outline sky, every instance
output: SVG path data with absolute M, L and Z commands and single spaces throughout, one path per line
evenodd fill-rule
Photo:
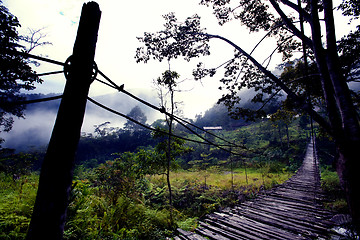
M 168 69 L 168 63 L 152 61 L 146 64 L 136 63 L 134 58 L 136 49 L 140 44 L 135 37 L 142 37 L 144 32 L 154 32 L 162 29 L 163 21 L 162 15 L 174 11 L 180 21 L 196 13 L 202 17 L 202 25 L 211 33 L 219 33 L 223 36 L 229 38 L 249 52 L 252 48 L 263 35 L 263 33 L 249 35 L 246 29 L 234 21 L 222 26 L 218 25 L 216 19 L 212 14 L 212 9 L 199 5 L 200 0 L 135 0 L 129 1 L 107 0 L 97 0 L 102 12 L 98 36 L 95 59 L 99 69 L 119 85 L 124 84 L 126 89 L 143 88 L 148 90 L 153 88 L 152 81 L 161 75 L 161 73 Z M 20 33 L 26 33 L 27 28 L 37 29 L 44 28 L 42 32 L 47 34 L 46 41 L 51 41 L 52 45 L 38 48 L 32 53 L 46 55 L 50 58 L 64 62 L 71 54 L 76 35 L 82 4 L 87 1 L 79 0 L 4 0 L 4 3 L 15 16 L 17 16 L 22 26 Z M 182 61 L 171 61 L 171 69 L 177 71 L 181 76 L 180 80 L 189 79 L 180 88 L 189 91 L 179 94 L 179 98 L 184 102 L 184 112 L 186 116 L 191 118 L 212 106 L 221 95 L 218 79 L 212 78 L 203 82 L 193 82 L 191 72 L 197 62 L 196 60 L 189 63 Z M 207 66 L 216 66 L 232 57 L 233 49 L 218 40 L 212 40 L 210 49 L 212 54 L 206 61 Z M 41 93 L 62 92 L 65 81 L 62 75 L 44 77 L 45 82 L 37 87 L 36 91 Z M 90 92 L 90 96 L 103 95 L 115 91 L 99 83 L 93 83 Z M 254 53 L 261 63 L 264 58 L 264 53 L 273 51 L 274 42 L 269 41 Z M 59 67 L 43 63 L 39 68 L 35 69 L 38 73 L 54 69 L 59 71 Z M 348 31 L 348 28 L 341 27 L 336 29 Z M 278 57 L 273 62 L 280 62 Z M 338 33 L 339 37 L 345 33 Z
M 151 61 L 146 64 L 136 62 L 134 58 L 136 49 L 140 44 L 136 37 L 142 37 L 144 32 L 155 32 L 161 30 L 164 23 L 162 16 L 170 12 L 175 12 L 179 22 L 194 14 L 200 14 L 203 27 L 207 28 L 207 33 L 218 34 L 231 40 L 249 52 L 263 36 L 264 33 L 251 34 L 235 20 L 220 27 L 210 8 L 199 5 L 200 0 L 134 0 L 130 1 L 110 0 L 98 0 L 99 7 L 102 12 L 96 49 L 95 60 L 100 70 L 118 85 L 124 84 L 127 91 L 143 92 L 153 94 L 149 101 L 156 105 L 160 105 L 152 82 L 169 68 L 168 62 Z M 85 1 L 81 0 L 3 0 L 4 5 L 18 18 L 22 27 L 18 30 L 20 34 L 26 34 L 27 28 L 38 29 L 43 28 L 42 33 L 47 35 L 45 39 L 53 44 L 37 48 L 31 53 L 44 56 L 63 62 L 71 55 L 79 21 L 82 6 Z M 192 80 L 192 70 L 199 61 L 204 61 L 207 67 L 215 67 L 229 59 L 233 56 L 233 48 L 218 40 L 211 40 L 211 55 L 205 59 L 194 60 L 189 63 L 181 59 L 171 62 L 171 70 L 176 71 L 180 74 L 180 80 L 185 80 L 180 87 L 183 91 L 176 94 L 177 100 L 183 102 L 182 108 L 185 117 L 194 118 L 196 114 L 203 113 L 217 102 L 222 93 L 218 88 L 220 84 L 218 80 L 222 77 L 219 73 L 217 77 L 205 79 L 201 82 Z M 44 83 L 36 86 L 35 93 L 62 93 L 66 78 L 61 74 L 46 77 L 43 77 Z M 259 47 L 253 55 L 261 63 L 275 47 L 275 42 L 270 39 Z M 116 93 L 116 91 L 95 81 L 91 86 L 89 95 L 93 97 Z M 337 26 L 337 36 L 341 37 L 355 27 L 347 25 L 347 21 L 340 14 L 336 14 L 335 19 Z M 58 66 L 42 63 L 40 67 L 34 69 L 39 73 L 63 69 Z M 277 55 L 269 69 L 274 69 L 277 63 L 281 63 L 281 58 Z M 92 126 L 92 123 L 85 123 L 86 126 Z M 115 109 L 121 112 L 123 109 Z M 83 128 L 88 132 L 88 128 Z
M 100 0 L 98 3 L 102 12 L 98 36 L 95 59 L 99 69 L 119 85 L 124 84 L 126 89 L 143 88 L 148 90 L 153 88 L 153 80 L 160 76 L 162 72 L 168 69 L 168 62 L 159 63 L 154 61 L 147 63 L 136 63 L 134 58 L 136 49 L 140 44 L 136 38 L 142 36 L 144 32 L 152 32 L 162 29 L 163 21 L 162 15 L 175 11 L 180 21 L 196 13 L 202 14 L 211 27 L 216 31 L 219 27 L 211 13 L 211 9 L 199 5 L 197 1 L 191 0 L 157 0 L 153 1 L 143 0 L 128 1 Z M 84 1 L 74 0 L 12 0 L 3 2 L 14 15 L 18 17 L 24 31 L 29 27 L 34 29 L 45 28 L 41 31 L 47 34 L 46 40 L 52 42 L 52 45 L 47 46 L 36 49 L 33 53 L 46 55 L 50 58 L 64 62 L 72 52 L 72 48 L 75 40 L 82 5 Z M 209 108 L 215 103 L 221 94 L 217 89 L 219 85 L 214 79 L 203 83 L 191 81 L 192 77 L 191 72 L 196 62 L 187 63 L 183 61 L 171 62 L 171 69 L 178 72 L 183 80 L 188 79 L 181 88 L 188 91 L 179 94 L 179 98 L 185 102 L 184 109 L 185 114 L 192 118 L 196 114 Z M 36 91 L 41 93 L 62 92 L 65 81 L 63 75 L 44 77 L 45 82 L 37 87 Z M 90 96 L 96 96 L 114 92 L 115 91 L 97 82 L 91 85 Z M 36 71 L 40 73 L 50 70 L 58 70 L 62 68 L 44 63 Z M 230 58 L 233 52 L 232 48 L 219 48 L 224 60 Z M 213 53 L 217 51 L 214 46 Z M 187 108 L 186 104 L 192 106 Z

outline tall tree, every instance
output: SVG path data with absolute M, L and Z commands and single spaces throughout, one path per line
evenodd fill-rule
M 162 149 L 165 153 L 167 163 L 166 172 L 167 181 L 169 193 L 169 201 L 171 217 L 172 222 L 172 191 L 170 179 L 170 171 L 171 163 L 174 158 L 173 151 L 172 152 L 173 142 L 172 136 L 173 130 L 173 116 L 175 111 L 176 105 L 174 99 L 174 93 L 176 89 L 177 85 L 176 80 L 180 77 L 178 73 L 174 71 L 168 70 L 162 74 L 162 77 L 159 77 L 155 82 L 158 88 L 158 93 L 161 103 L 161 105 L 165 108 L 167 102 L 166 99 L 167 94 L 169 97 L 170 105 L 167 109 L 170 111 L 170 115 L 166 115 L 166 121 L 168 129 L 168 137 L 165 149 L 160 143 L 157 147 L 158 149 Z M 166 93 L 163 92 L 166 91 Z
M 19 45 L 20 37 L 16 29 L 21 26 L 18 19 L 8 11 L 8 9 L 3 6 L 1 0 L 0 3 L 0 47 L 0 122 L 0 126 L 3 131 L 11 131 L 13 120 L 13 116 L 22 117 L 23 115 L 24 106 L 20 105 L 15 105 L 17 106 L 6 104 L 11 101 L 20 101 L 24 99 L 20 95 L 20 90 L 30 90 L 35 88 L 33 83 L 40 82 L 40 80 L 33 71 L 24 57 L 19 56 L 15 56 L 9 51 L 22 50 L 25 48 Z
M 295 112 L 289 111 L 285 109 L 279 109 L 278 111 L 270 115 L 270 121 L 278 124 L 273 124 L 274 126 L 278 128 L 280 141 L 282 143 L 281 129 L 281 125 L 284 125 L 285 127 L 287 139 L 287 146 L 289 149 L 290 145 L 290 138 L 288 126 L 293 121 L 294 117 L 296 114 Z
M 307 101 L 305 96 L 297 92 L 288 84 L 267 69 L 267 65 L 260 62 L 233 41 L 220 35 L 207 33 L 205 29 L 200 26 L 200 16 L 196 15 L 189 17 L 183 22 L 179 22 L 173 12 L 164 16 L 166 22 L 163 30 L 156 33 L 144 33 L 143 37 L 138 38 L 143 45 L 136 50 L 136 60 L 146 62 L 152 58 L 159 61 L 168 60 L 182 56 L 188 61 L 196 57 L 210 55 L 210 39 L 217 39 L 225 42 L 235 50 L 233 58 L 221 65 L 225 67 L 225 75 L 220 80 L 227 91 L 218 101 L 225 103 L 234 117 L 241 117 L 247 115 L 258 115 L 260 111 L 252 111 L 235 106 L 240 100 L 238 92 L 245 87 L 254 89 L 258 92 L 252 101 L 259 102 L 265 102 L 267 96 L 272 94 L 276 91 L 283 91 L 298 111 L 306 111 L 324 129 L 333 137 L 338 151 L 337 164 L 337 170 L 342 186 L 345 191 L 350 212 L 357 230 L 360 231 L 360 187 L 357 183 L 357 172 L 360 167 L 360 162 L 357 157 L 357 148 L 360 144 L 360 126 L 340 58 L 335 33 L 334 13 L 335 9 L 331 0 L 310 0 L 297 2 L 286 0 L 253 0 L 236 2 L 229 0 L 201 0 L 201 4 L 212 7 L 220 25 L 233 20 L 239 20 L 241 24 L 247 27 L 251 33 L 262 31 L 266 32 L 264 38 L 271 37 L 276 39 L 277 44 L 275 49 L 268 58 L 268 63 L 276 51 L 282 53 L 284 62 L 295 58 L 294 54 L 303 50 L 302 46 L 312 62 L 316 65 L 322 92 L 322 97 L 326 105 L 326 116 L 315 111 L 311 103 Z M 208 76 L 214 76 L 218 68 L 206 69 L 201 61 L 193 72 L 196 80 Z M 359 16 L 359 2 L 354 0 L 345 0 L 342 7 L 347 14 L 355 17 Z M 305 33 L 302 29 L 293 13 L 297 16 L 301 16 L 310 31 Z M 323 25 L 319 22 L 323 15 Z M 308 76 L 304 76 L 305 82 Z M 359 55 L 353 57 L 359 58 Z
M 147 120 L 147 118 L 146 116 L 139 106 L 135 106 L 129 113 L 127 116 L 133 119 L 142 124 L 145 124 Z M 129 120 L 124 124 L 124 129 L 125 129 L 131 132 L 135 132 L 143 130 L 143 127 Z

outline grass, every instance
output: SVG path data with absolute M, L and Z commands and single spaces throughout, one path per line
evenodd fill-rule
M 188 184 L 195 185 L 206 186 L 212 188 L 216 188 L 222 190 L 230 190 L 233 188 L 238 189 L 242 188 L 244 189 L 250 186 L 254 189 L 260 189 L 264 184 L 266 188 L 270 188 L 277 184 L 281 184 L 291 177 L 291 174 L 289 172 L 277 173 L 270 173 L 262 171 L 262 169 L 257 169 L 253 168 L 247 169 L 247 178 L 246 176 L 245 169 L 239 168 L 234 170 L 233 174 L 232 176 L 231 171 L 227 170 L 216 171 L 212 170 L 204 171 L 188 171 L 180 170 L 175 172 L 171 172 L 170 177 L 171 183 L 174 187 L 179 189 L 183 187 Z M 148 177 L 151 182 L 158 183 L 165 180 L 164 176 L 158 175 Z
M 162 234 L 166 234 L 168 222 L 168 211 L 166 207 L 167 197 L 167 191 L 161 191 L 160 187 L 166 190 L 166 182 L 164 176 L 156 176 L 148 177 L 153 188 L 148 190 L 147 203 L 139 203 L 122 196 L 115 205 L 109 204 L 104 197 L 96 194 L 96 188 L 91 187 L 88 181 L 77 180 L 78 184 L 72 194 L 74 195 L 68 210 L 68 220 L 63 239 L 86 239 L 95 236 L 117 236 L 121 238 L 127 236 L 152 236 L 151 239 L 161 239 Z M 187 230 L 192 230 L 197 226 L 198 218 L 217 209 L 235 204 L 239 201 L 239 196 L 248 196 L 259 191 L 264 181 L 267 188 L 276 184 L 280 184 L 290 177 L 289 173 L 271 173 L 251 168 L 247 169 L 248 181 L 247 185 L 245 170 L 240 168 L 234 170 L 232 187 L 232 173 L 226 169 L 213 168 L 207 171 L 188 171 L 182 170 L 171 173 L 171 180 L 175 193 L 174 200 L 179 208 L 175 209 L 175 220 L 178 227 Z M 34 173 L 14 181 L 11 176 L 1 175 L 0 188 L 0 239 L 24 239 L 31 216 L 36 194 L 39 176 Z M 127 223 L 130 227 L 120 225 L 118 222 Z M 205 188 L 205 177 L 207 189 Z

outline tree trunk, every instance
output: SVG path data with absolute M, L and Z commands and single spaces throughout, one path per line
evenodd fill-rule
M 337 50 L 334 21 L 332 1 L 328 0 L 323 1 L 324 7 L 324 12 L 326 27 L 327 51 L 326 60 L 329 71 L 331 81 L 334 88 L 337 103 L 342 121 L 343 130 L 345 131 L 345 135 L 358 142 L 360 138 L 360 128 L 356 112 L 351 97 L 350 91 L 345 78 L 341 71 L 338 53 L 337 54 Z
M 360 186 L 357 184 L 358 180 L 358 172 L 360 168 L 360 162 L 358 158 L 358 153 L 357 149 L 360 145 L 360 128 L 355 109 L 351 99 L 350 92 L 344 76 L 341 72 L 336 45 L 335 29 L 334 25 L 332 0 L 323 0 L 326 31 L 327 49 L 324 49 L 321 40 L 321 32 L 318 14 L 318 1 L 312 0 L 311 2 L 312 30 L 314 50 L 316 60 L 321 76 L 321 80 L 329 118 L 332 128 L 332 132 L 339 155 L 336 164 L 337 170 L 342 188 L 344 189 L 350 213 L 353 219 L 353 222 L 358 232 L 360 232 Z
M 170 218 L 171 222 L 173 221 L 172 196 L 172 189 L 170 180 L 170 176 L 171 158 L 171 140 L 173 119 L 174 109 L 174 92 L 171 85 L 169 87 L 170 92 L 171 110 L 171 116 L 170 116 L 168 121 L 169 129 L 168 143 L 167 156 L 167 181 L 169 193 L 169 197 L 170 213 Z
M 278 127 L 279 138 L 281 146 L 282 148 L 283 144 L 283 143 L 281 131 L 281 126 L 279 122 Z
M 341 135 L 341 125 L 342 127 L 340 116 L 339 118 L 337 107 L 334 90 L 331 82 L 326 60 L 326 55 L 321 38 L 322 34 L 321 33 L 320 20 L 318 14 L 318 0 L 311 0 L 311 14 L 312 20 L 311 25 L 313 48 L 318 69 L 321 75 L 321 83 L 327 110 L 328 116 L 330 121 L 331 129 L 329 134 L 335 138 Z M 314 118 L 315 122 L 317 120 Z
M 359 177 L 359 173 L 360 165 L 358 149 L 360 145 L 360 142 L 343 141 L 345 146 L 338 146 L 338 143 L 336 143 L 339 156 L 336 163 L 337 170 L 338 176 L 339 174 L 340 183 L 345 193 L 348 206 L 354 225 L 358 233 L 360 233 L 360 193 Z
M 285 124 L 287 137 L 287 145 L 288 149 L 290 146 L 290 140 L 289 133 L 288 124 Z
M 342 186 L 345 191 L 347 201 L 352 218 L 358 233 L 360 233 L 360 188 L 358 174 L 360 167 L 360 163 L 357 149 L 360 145 L 360 128 L 355 108 L 352 101 L 349 88 L 345 78 L 341 71 L 339 61 L 337 50 L 332 1 L 328 0 L 323 0 L 324 10 L 324 14 L 326 26 L 327 52 L 327 64 L 329 71 L 332 84 L 334 88 L 335 95 L 342 123 L 342 128 L 343 132 L 340 138 L 336 139 L 336 143 L 338 147 L 339 157 L 337 164 L 337 170 L 340 180 Z

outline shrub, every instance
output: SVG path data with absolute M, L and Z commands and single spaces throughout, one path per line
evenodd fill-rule
M 67 223 L 64 238 L 69 240 L 76 239 L 155 239 L 164 239 L 172 234 L 172 230 L 175 228 L 170 221 L 169 211 L 165 209 L 152 209 L 144 205 L 145 204 L 135 203 L 132 199 L 125 197 L 120 197 L 115 205 L 108 204 L 104 198 L 98 198 L 93 195 L 89 195 L 78 210 Z

